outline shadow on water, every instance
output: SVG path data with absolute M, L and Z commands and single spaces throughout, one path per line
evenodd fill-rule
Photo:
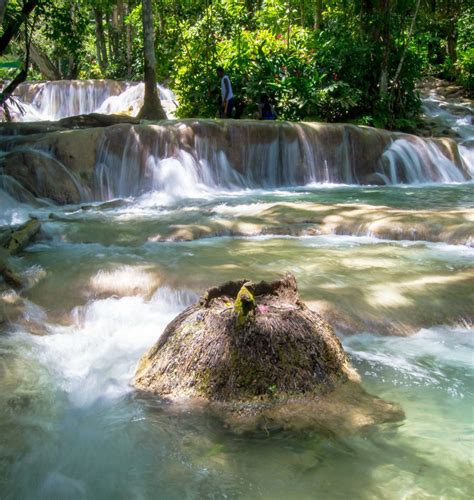
M 159 286 L 168 285 L 177 289 L 188 289 L 200 294 L 208 287 L 224 281 L 243 277 L 255 280 L 272 279 L 286 271 L 292 271 L 297 278 L 302 297 L 315 309 L 327 315 L 338 328 L 345 332 L 366 330 L 376 333 L 408 334 L 425 326 L 468 323 L 473 321 L 474 277 L 471 248 L 438 244 L 400 242 L 383 242 L 371 239 L 331 236 L 300 239 L 285 238 L 253 239 L 219 238 L 190 242 L 149 244 L 131 249 L 117 245 L 106 247 L 94 244 L 58 245 L 39 244 L 24 256 L 24 261 L 41 267 L 46 273 L 46 279 L 42 279 L 26 293 L 27 297 L 47 310 L 53 319 L 65 318 L 73 308 L 106 295 L 140 295 L 150 298 Z M 107 272 L 110 276 L 110 284 L 103 283 Z M 65 281 L 71 285 L 66 289 L 62 286 Z

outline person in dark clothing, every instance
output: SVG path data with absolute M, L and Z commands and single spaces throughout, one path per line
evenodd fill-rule
M 244 99 L 238 97 L 234 97 L 235 104 L 234 109 L 235 109 L 234 114 L 234 119 L 240 119 L 242 116 L 244 112 L 246 105 L 246 103 Z
M 260 101 L 258 106 L 259 114 L 259 120 L 275 120 L 277 117 L 276 111 L 270 101 L 269 97 L 265 92 L 261 96 Z

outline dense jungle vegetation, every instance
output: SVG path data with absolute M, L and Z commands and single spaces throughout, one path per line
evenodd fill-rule
M 158 79 L 176 92 L 181 117 L 215 117 L 219 82 L 215 74 L 216 67 L 224 66 L 232 81 L 237 95 L 245 104 L 244 116 L 253 117 L 262 91 L 266 92 L 273 101 L 281 119 L 299 120 L 346 121 L 391 128 L 408 128 L 415 123 L 419 107 L 415 84 L 422 76 L 431 75 L 458 82 L 472 91 L 474 86 L 474 8 L 468 0 L 152 0 Z M 143 57 L 142 2 L 138 0 L 0 0 L 2 75 L 3 79 L 12 79 L 21 68 L 28 69 L 28 79 L 69 79 L 84 78 L 143 79 L 144 64 Z

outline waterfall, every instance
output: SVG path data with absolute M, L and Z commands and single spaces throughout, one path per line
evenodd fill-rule
M 287 124 L 263 124 L 256 122 L 238 122 L 227 128 L 216 123 L 200 121 L 193 124 L 176 123 L 163 126 L 132 127 L 124 141 L 120 139 L 122 128 L 108 131 L 102 141 L 95 171 L 95 192 L 102 199 L 117 197 L 135 196 L 149 191 L 160 191 L 175 195 L 188 196 L 211 189 L 235 190 L 303 185 L 314 182 L 329 182 L 328 171 L 320 153 L 324 145 L 318 141 L 312 142 L 308 136 L 311 126 Z M 332 181 L 345 182 L 344 173 L 338 168 L 334 157 L 341 156 L 333 151 L 331 161 Z
M 20 144 L 17 148 L 7 144 L 11 149 L 0 154 L 0 189 L 16 200 L 34 205 L 44 205 L 53 200 L 63 204 L 78 202 L 90 199 L 90 189 L 80 181 L 80 176 L 56 157 L 54 152 L 39 144 L 31 145 L 24 145 Z
M 404 139 L 396 139 L 383 154 L 383 158 L 387 159 L 388 167 L 383 173 L 391 184 L 407 183 L 410 184 L 417 184 L 429 182 L 447 183 L 458 182 L 464 182 L 466 178 L 456 164 L 445 156 L 434 142 L 414 137 L 410 140 Z
M 106 114 L 125 113 L 131 116 L 137 116 L 143 104 L 144 94 L 144 83 L 130 83 L 126 89 L 119 95 L 113 95 L 104 100 L 100 106 L 94 112 Z M 157 86 L 161 102 L 166 112 L 168 117 L 172 117 L 176 106 L 174 94 L 168 89 L 158 84 Z
M 23 121 L 48 120 L 54 121 L 66 117 L 94 112 L 110 96 L 119 94 L 127 87 L 124 83 L 105 80 L 66 81 L 34 82 L 20 85 L 16 92 L 26 111 L 25 115 L 19 119 Z
M 456 102 L 456 100 L 444 98 L 432 91 L 431 94 L 422 99 L 423 105 L 423 110 L 424 114 L 440 126 L 453 131 L 462 139 L 469 139 L 474 137 L 474 129 L 473 116 L 474 110 L 471 103 L 465 102 Z
M 474 176 L 474 145 L 471 141 L 471 146 L 467 143 L 461 144 L 459 147 L 459 151 L 462 161 L 464 167 L 466 171 L 470 173 L 472 179 Z
M 300 186 L 314 183 L 353 184 L 380 184 L 459 183 L 472 179 L 472 168 L 465 164 L 473 161 L 466 152 L 458 151 L 458 160 L 449 157 L 436 142 L 407 135 L 348 125 L 317 124 L 267 123 L 251 121 L 216 122 L 208 120 L 189 120 L 160 125 L 111 127 L 105 131 L 101 139 L 94 175 L 94 195 L 101 199 L 135 196 L 154 191 L 164 193 L 172 197 L 191 197 L 214 190 L 267 189 Z
M 471 181 L 474 173 L 472 149 L 468 143 L 459 144 L 450 139 L 424 139 L 409 135 L 347 124 L 264 122 L 252 120 L 194 120 L 190 119 L 152 124 L 121 124 L 108 127 L 59 131 L 30 135 L 26 126 L 25 135 L 7 135 L 1 140 L 0 175 L 7 176 L 4 189 L 22 202 L 32 197 L 45 198 L 63 204 L 91 200 L 106 200 L 153 193 L 162 203 L 179 198 L 207 197 L 210 192 L 283 189 L 318 184 L 373 185 L 440 183 L 459 183 Z
M 135 82 L 121 82 L 109 80 L 65 80 L 63 81 L 55 81 L 24 83 L 19 86 L 15 93 L 24 111 L 23 116 L 17 113 L 14 117 L 15 121 L 53 121 L 72 116 L 96 112 L 108 114 L 115 113 L 124 113 L 136 116 L 143 103 L 144 89 L 144 84 Z M 158 85 L 161 100 L 168 116 L 172 116 L 176 106 L 173 93 L 165 87 Z

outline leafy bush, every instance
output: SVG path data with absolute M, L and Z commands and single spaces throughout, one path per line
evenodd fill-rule
M 350 87 L 350 85 L 344 82 L 336 82 L 317 91 L 316 99 L 319 115 L 327 117 L 332 121 L 337 121 L 348 116 L 352 110 L 358 107 L 363 92 Z
M 282 1 L 274 0 L 265 1 L 265 6 L 250 16 L 244 2 L 221 0 L 212 3 L 197 22 L 185 24 L 181 31 L 182 48 L 173 62 L 174 71 L 173 83 L 180 105 L 177 113 L 182 117 L 216 117 L 219 92 L 219 82 L 215 74 L 215 67 L 223 65 L 231 79 L 235 94 L 246 103 L 245 116 L 254 117 L 261 94 L 266 92 L 275 106 L 280 119 L 297 120 L 308 118 L 324 121 L 350 120 L 360 115 L 373 116 L 372 122 L 391 127 L 397 117 L 409 118 L 418 112 L 419 102 L 414 92 L 415 79 L 420 75 L 421 59 L 414 48 L 409 48 L 402 72 L 388 103 L 378 90 L 379 69 L 382 58 L 382 48 L 375 39 L 360 37 L 360 25 L 346 14 L 344 10 L 333 7 L 326 17 L 324 29 L 316 32 L 289 21 L 288 16 L 298 16 L 298 11 L 290 12 Z M 394 34 L 390 70 L 394 74 L 405 44 L 404 36 Z M 406 27 L 406 20 L 400 16 L 393 24 L 401 33 Z
M 458 32 L 457 55 L 457 59 L 455 66 L 459 81 L 467 88 L 472 91 L 474 91 L 474 39 L 473 35 L 474 31 L 474 7 L 471 7 L 462 14 L 457 24 Z
M 456 63 L 456 70 L 457 68 L 459 82 L 471 91 L 474 91 L 474 48 L 470 48 L 458 54 L 458 59 Z

